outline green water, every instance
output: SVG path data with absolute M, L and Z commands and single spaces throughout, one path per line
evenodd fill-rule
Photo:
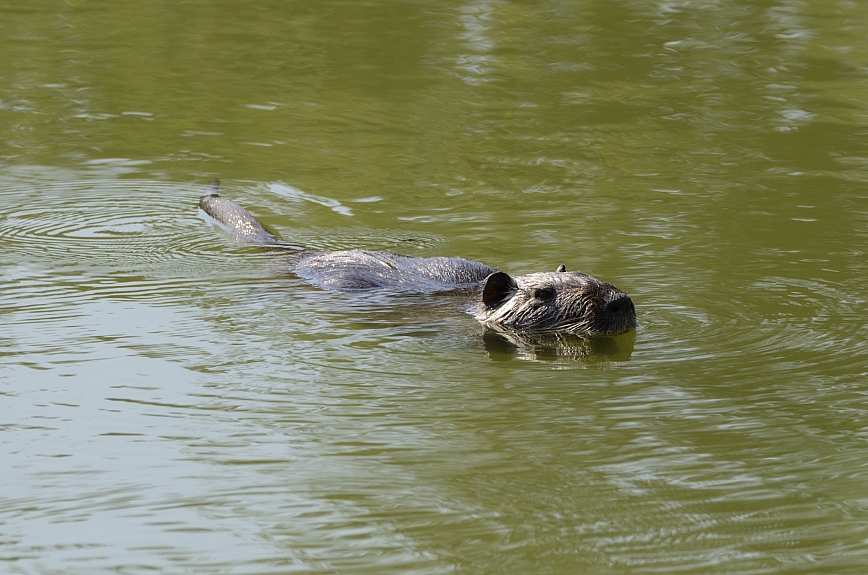
M 13 574 L 178 573 L 526 574 L 685 573 L 862 574 L 868 569 L 868 256 L 868 3 L 840 1 L 727 2 L 454 1 L 72 2 L 0 2 L 0 571 Z M 221 178 L 222 190 L 287 239 L 319 250 L 363 247 L 426 256 L 459 254 L 514 273 L 554 270 L 560 263 L 613 283 L 633 296 L 641 325 L 635 336 L 605 342 L 510 340 L 485 331 L 451 296 L 351 295 L 318 290 L 286 274 L 284 262 L 223 235 L 196 213 L 198 191 L 211 178 Z

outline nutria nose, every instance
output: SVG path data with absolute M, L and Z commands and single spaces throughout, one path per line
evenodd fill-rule
M 630 297 L 624 294 L 609 302 L 604 309 L 608 313 L 615 314 L 634 313 L 634 305 Z

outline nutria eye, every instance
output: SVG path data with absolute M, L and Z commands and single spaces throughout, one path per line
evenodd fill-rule
M 547 288 L 537 288 L 532 291 L 532 297 L 536 299 L 543 300 L 548 300 L 552 298 L 555 294 L 554 290 Z

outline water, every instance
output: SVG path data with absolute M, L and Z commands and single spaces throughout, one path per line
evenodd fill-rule
M 447 2 L 246 2 L 6 4 L 0 6 L 0 358 L 0 570 L 13 574 L 94 573 L 863 573 L 868 566 L 866 252 L 868 248 L 868 57 L 868 6 L 857 2 Z M 364 247 L 420 255 L 462 255 L 516 273 L 553 270 L 561 263 L 613 283 L 634 296 L 641 327 L 632 337 L 597 342 L 511 339 L 485 332 L 454 297 L 322 292 L 286 275 L 281 259 L 240 244 L 207 223 L 195 209 L 200 188 L 217 176 L 224 192 L 289 240 L 318 249 Z

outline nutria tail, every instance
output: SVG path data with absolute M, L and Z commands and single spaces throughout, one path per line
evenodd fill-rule
M 277 247 L 285 249 L 302 249 L 285 242 L 274 234 L 268 231 L 247 211 L 233 202 L 218 196 L 219 180 L 211 180 L 202 191 L 199 203 L 199 207 L 219 226 L 244 241 L 251 244 L 264 247 Z

